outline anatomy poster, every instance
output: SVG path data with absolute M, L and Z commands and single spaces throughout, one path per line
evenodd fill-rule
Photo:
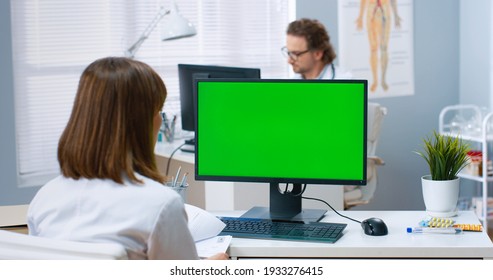
M 355 79 L 368 79 L 368 98 L 404 96 L 414 94 L 413 36 L 413 0 L 338 0 L 338 9 L 339 45 L 338 49 L 339 67 L 350 71 Z

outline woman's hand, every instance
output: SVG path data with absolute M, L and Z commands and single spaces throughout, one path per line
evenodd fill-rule
M 206 259 L 207 260 L 229 260 L 229 255 L 225 253 L 218 253 Z

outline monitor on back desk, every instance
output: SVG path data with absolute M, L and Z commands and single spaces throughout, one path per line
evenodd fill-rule
M 181 113 L 181 118 L 182 130 L 195 132 L 194 93 L 194 87 L 196 79 L 233 78 L 260 78 L 260 69 L 256 68 L 247 68 L 223 66 L 204 65 L 182 64 L 178 64 Z M 183 151 L 190 152 L 194 152 L 194 138 L 185 140 L 185 144 L 188 144 L 182 148 Z

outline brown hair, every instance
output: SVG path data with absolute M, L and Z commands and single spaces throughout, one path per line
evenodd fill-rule
M 66 177 L 75 179 L 84 178 L 110 179 L 123 185 L 123 178 L 127 177 L 134 182 L 142 182 L 134 175 L 137 173 L 162 183 L 165 179 L 158 171 L 154 154 L 154 148 L 153 121 L 155 114 L 161 110 L 167 94 L 166 88 L 161 78 L 151 67 L 144 63 L 124 57 L 107 57 L 95 61 L 86 68 L 81 76 L 71 115 L 67 125 L 59 141 L 58 152 L 58 158 L 62 174 Z
M 336 57 L 335 50 L 330 42 L 330 38 L 324 26 L 318 20 L 303 18 L 292 22 L 288 25 L 287 34 L 300 37 L 304 37 L 307 42 L 307 46 L 309 50 L 323 50 L 323 55 L 322 59 L 325 64 L 333 63 L 332 62 Z

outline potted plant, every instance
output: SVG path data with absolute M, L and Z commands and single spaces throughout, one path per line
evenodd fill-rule
M 469 164 L 469 158 L 467 154 L 470 149 L 469 144 L 465 142 L 459 137 L 452 137 L 443 135 L 434 131 L 432 136 L 423 139 L 424 147 L 424 152 L 415 152 L 425 159 L 429 167 L 430 174 L 422 177 L 422 188 L 424 201 L 427 213 L 432 216 L 437 217 L 448 217 L 455 216 L 457 212 L 457 204 L 459 193 L 459 179 L 458 174 L 463 168 Z

